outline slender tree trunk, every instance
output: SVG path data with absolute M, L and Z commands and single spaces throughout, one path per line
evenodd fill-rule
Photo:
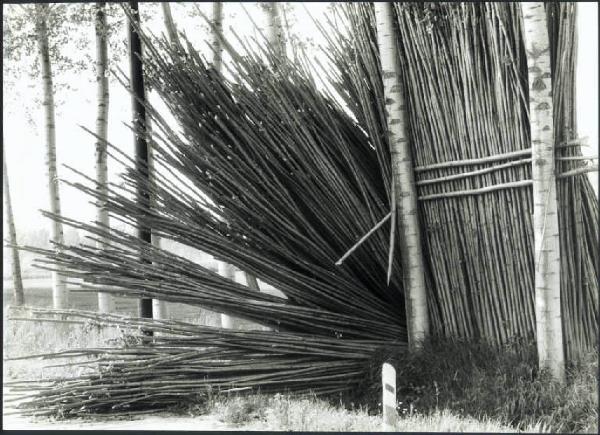
M 50 211 L 57 215 L 61 215 L 56 158 L 55 106 L 53 95 L 53 85 L 46 20 L 47 20 L 48 4 L 35 4 L 36 18 L 36 33 L 43 87 L 43 104 L 45 115 L 46 161 L 48 172 L 48 182 L 50 206 Z M 69 297 L 64 275 L 59 272 L 52 272 L 53 307 L 58 309 L 68 307 Z M 52 219 L 50 228 L 51 240 L 56 243 L 62 244 L 64 240 L 62 224 Z
M 106 142 L 107 138 L 109 97 L 109 87 L 107 71 L 108 63 L 107 32 L 105 10 L 105 2 L 97 2 L 96 7 L 95 25 L 96 41 L 96 67 L 97 101 L 96 133 L 98 137 L 96 141 L 96 178 L 98 191 L 103 195 L 107 195 L 107 147 Z M 114 302 L 111 294 L 103 292 L 98 292 L 98 308 L 100 312 L 107 313 L 114 311 Z M 99 201 L 96 207 L 96 220 L 108 230 L 109 224 L 109 216 L 105 202 Z M 104 249 L 106 245 L 106 240 L 100 239 L 97 243 L 99 249 Z
M 398 48 L 392 3 L 375 3 L 375 8 L 377 27 L 377 39 L 380 55 L 382 70 L 387 120 L 388 137 L 392 162 L 392 174 L 397 208 L 398 226 L 402 259 L 403 278 L 409 346 L 411 350 L 419 348 L 429 333 L 429 326 L 424 268 L 418 213 L 416 188 L 412 164 L 411 151 L 407 133 L 407 119 L 404 92 L 399 61 Z
M 166 2 L 161 4 L 163 13 L 163 18 L 169 40 L 173 44 L 177 42 L 178 38 L 177 29 L 172 16 L 170 5 L 170 3 Z
M 135 133 L 134 137 L 136 164 L 137 171 L 144 177 L 149 177 L 148 162 L 148 153 L 146 124 L 145 95 L 143 71 L 141 58 L 142 54 L 142 47 L 141 40 L 132 22 L 129 22 L 129 29 L 130 84 L 133 95 L 132 100 L 133 124 Z M 139 300 L 138 313 L 140 317 L 152 318 L 152 299 L 143 298 Z M 146 208 L 150 206 L 150 198 L 148 193 L 141 184 L 137 189 L 136 200 L 141 207 Z M 137 233 L 140 240 L 151 243 L 151 229 L 138 223 Z M 138 1 L 129 1 L 133 19 L 139 25 Z M 151 335 L 151 331 L 144 331 L 146 335 Z M 142 252 L 142 261 L 148 261 L 144 257 Z
M 214 69 L 220 72 L 222 69 L 222 59 L 223 49 L 222 45 L 223 27 L 223 4 L 220 2 L 213 2 L 212 19 L 213 29 L 211 33 L 211 45 L 213 52 L 213 57 L 212 64 Z M 232 265 L 219 261 L 218 264 L 218 273 L 224 277 L 235 281 L 235 269 Z M 221 327 L 230 329 L 234 328 L 234 318 L 226 314 L 221 314 L 220 319 Z
M 218 271 L 220 275 L 235 282 L 235 270 L 234 266 L 224 262 L 218 262 Z M 235 323 L 234 318 L 230 316 L 225 314 L 221 314 L 221 328 L 233 329 L 235 327 Z
M 211 34 L 211 45 L 213 52 L 213 59 L 212 63 L 215 70 L 220 71 L 222 70 L 222 55 L 223 51 L 221 38 L 223 34 L 222 24 L 223 20 L 223 4 L 220 2 L 213 2 L 212 19 L 212 23 L 214 26 L 213 32 Z
M 6 153 L 3 145 L 3 176 L 4 198 L 4 203 L 7 220 L 9 236 L 9 243 L 14 246 L 11 247 L 12 261 L 12 274 L 14 291 L 13 293 L 15 305 L 20 306 L 24 304 L 24 293 L 21 274 L 20 261 L 18 249 L 15 247 L 17 244 L 17 240 L 10 194 L 9 183 L 9 178 L 7 170 Z
M 218 71 L 222 71 L 222 54 L 223 50 L 222 45 L 223 29 L 223 4 L 220 2 L 213 2 L 212 20 L 213 28 L 211 43 L 213 51 L 213 67 Z M 219 262 L 218 265 L 219 274 L 225 277 L 235 281 L 235 268 L 227 263 Z M 255 290 L 260 291 L 257 279 L 250 273 L 245 272 L 247 286 Z M 233 328 L 235 324 L 234 319 L 230 316 L 225 314 L 221 314 L 221 326 L 224 328 Z
M 550 52 L 550 46 L 544 2 L 521 2 L 523 18 L 525 44 L 527 55 L 529 87 L 529 110 L 532 150 L 532 167 L 534 211 L 533 215 L 535 254 L 535 301 L 537 344 L 539 367 L 548 369 L 556 379 L 565 381 L 565 370 L 560 296 L 560 246 L 555 171 L 553 109 Z
M 166 302 L 158 299 L 152 299 L 152 317 L 158 319 L 168 319 L 168 311 Z M 154 153 L 153 146 L 148 146 L 148 168 L 150 181 L 151 185 L 154 185 L 156 177 L 155 172 Z M 146 128 L 148 140 L 152 144 L 152 124 L 149 116 L 146 116 Z M 151 242 L 154 247 L 161 248 L 161 238 L 151 230 Z M 153 209 L 156 204 L 156 199 L 151 195 L 150 201 L 150 205 Z
M 282 23 L 282 19 L 279 2 L 266 2 L 264 5 L 264 9 L 267 16 L 267 38 L 270 45 L 274 51 L 277 58 L 284 58 L 286 54 L 286 43 L 284 27 Z

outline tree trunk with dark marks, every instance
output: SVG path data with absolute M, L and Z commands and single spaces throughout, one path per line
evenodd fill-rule
M 544 2 L 521 2 L 523 18 L 525 46 L 527 54 L 529 89 L 529 111 L 532 151 L 532 167 L 534 211 L 533 218 L 535 251 L 535 276 L 534 280 L 535 292 L 536 337 L 539 363 L 540 368 L 548 369 L 556 379 L 565 381 L 565 370 L 560 296 L 560 247 L 555 168 L 553 110 L 550 52 L 550 46 Z
M 20 306 L 24 304 L 24 293 L 21 273 L 19 253 L 16 247 L 17 243 L 17 239 L 11 200 L 10 196 L 9 181 L 7 169 L 6 155 L 4 145 L 3 148 L 3 177 L 4 199 L 5 213 L 6 213 L 9 237 L 9 242 L 11 245 L 12 263 L 13 293 L 15 305 Z
M 220 2 L 213 2 L 213 7 L 211 20 L 213 25 L 213 30 L 211 33 L 211 45 L 213 52 L 212 64 L 214 69 L 218 71 L 222 71 L 222 55 L 223 51 L 222 42 L 223 29 L 222 31 L 223 21 L 223 4 Z
M 96 149 L 96 175 L 97 189 L 102 195 L 106 195 L 108 178 L 107 165 L 107 138 L 108 118 L 109 100 L 108 65 L 107 30 L 105 11 L 105 2 L 97 2 L 96 7 L 95 23 L 96 45 L 96 82 L 97 86 Z M 98 292 L 98 310 L 106 314 L 114 311 L 114 302 L 111 294 L 103 292 Z M 96 206 L 96 219 L 107 231 L 109 227 L 109 215 L 105 203 L 99 200 Z M 99 249 L 104 249 L 107 243 L 101 237 L 97 243 Z
M 284 29 L 282 21 L 280 6 L 278 2 L 268 2 L 263 5 L 266 14 L 267 22 L 267 37 L 269 44 L 274 51 L 276 57 L 280 59 L 286 57 L 286 41 Z
M 43 91 L 43 101 L 45 125 L 46 157 L 50 207 L 50 212 L 56 215 L 61 215 L 56 158 L 56 134 L 54 94 L 47 26 L 47 20 L 49 4 L 35 4 L 36 36 L 42 77 Z M 61 267 L 57 266 L 59 271 L 52 271 L 52 283 L 53 307 L 57 309 L 67 308 L 69 303 L 69 295 L 64 276 L 60 273 Z M 57 220 L 52 220 L 50 230 L 51 241 L 57 244 L 64 244 L 63 225 Z
M 387 130 L 392 162 L 392 189 L 394 198 L 392 202 L 396 204 L 392 211 L 392 217 L 398 217 L 397 222 L 402 260 L 403 285 L 405 296 L 407 327 L 409 346 L 411 350 L 420 348 L 424 340 L 429 334 L 429 324 L 422 247 L 417 205 L 417 195 L 413 169 L 410 145 L 408 141 L 407 127 L 408 121 L 406 113 L 404 92 L 398 54 L 397 34 L 394 24 L 395 20 L 392 3 L 375 3 L 377 30 L 377 41 L 379 49 L 383 78 L 387 125 Z M 391 219 L 393 229 L 395 219 Z

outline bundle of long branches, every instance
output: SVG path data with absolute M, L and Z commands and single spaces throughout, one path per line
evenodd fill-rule
M 267 62 L 249 48 L 245 57 L 236 55 L 232 68 L 233 82 L 213 70 L 190 45 L 186 52 L 159 41 L 148 41 L 145 62 L 150 86 L 158 92 L 179 122 L 179 133 L 149 106 L 155 123 L 153 143 L 157 172 L 153 183 L 144 179 L 131 160 L 122 184 L 111 186 L 108 196 L 101 197 L 92 184 L 75 183 L 76 187 L 103 201 L 116 218 L 129 224 L 151 228 L 154 234 L 197 248 L 252 274 L 285 293 L 286 299 L 252 291 L 190 261 L 139 241 L 126 233 L 55 216 L 50 217 L 89 232 L 91 241 L 102 235 L 111 242 L 106 250 L 87 246 L 58 246 L 57 253 L 37 249 L 51 266 L 64 265 L 67 274 L 95 286 L 108 286 L 106 292 L 123 292 L 130 296 L 152 297 L 200 305 L 283 330 L 367 338 L 404 339 L 404 312 L 398 260 L 393 263 L 395 273 L 388 287 L 386 280 L 389 238 L 383 231 L 370 238 L 340 267 L 334 266 L 337 259 L 390 211 L 384 180 L 368 136 L 333 99 L 320 92 L 307 72 L 290 63 L 275 64 L 272 53 L 266 53 Z M 143 208 L 134 198 L 140 185 L 153 199 L 153 208 Z M 110 147 L 115 158 L 126 159 L 115 147 Z
M 196 305 L 271 327 L 269 332 L 234 333 L 219 329 L 197 329 L 193 341 L 158 337 L 151 345 L 152 351 L 136 353 L 136 362 L 120 359 L 130 351 L 124 347 L 104 352 L 113 368 L 69 381 L 55 381 L 42 395 L 19 406 L 37 409 L 56 403 L 51 409 L 67 415 L 111 410 L 109 397 L 122 404 L 128 397 L 139 406 L 167 407 L 171 400 L 156 400 L 154 393 L 174 399 L 186 392 L 201 393 L 212 386 L 230 385 L 303 392 L 309 389 L 317 393 L 343 391 L 360 382 L 371 369 L 364 360 L 384 343 L 394 348 L 404 348 L 406 339 L 400 265 L 397 255 L 393 258 L 391 281 L 387 283 L 390 230 L 379 231 L 360 245 L 340 267 L 334 263 L 358 240 L 389 213 L 388 181 L 381 169 L 382 142 L 374 143 L 335 98 L 320 90 L 303 63 L 284 62 L 269 51 L 247 47 L 243 56 L 231 50 L 230 80 L 212 68 L 190 44 L 176 45 L 144 36 L 146 49 L 144 60 L 149 84 L 159 94 L 177 121 L 177 129 L 151 107 L 146 107 L 153 120 L 152 143 L 156 172 L 151 180 L 142 175 L 146 171 L 111 144 L 109 153 L 128 167 L 119 184 L 111 184 L 105 196 L 97 191 L 93 179 L 72 184 L 106 206 L 113 217 L 129 225 L 152 229 L 153 234 L 196 248 L 252 274 L 281 291 L 285 298 L 262 293 L 223 277 L 202 265 L 146 243 L 127 233 L 46 213 L 49 217 L 86 232 L 88 243 L 77 246 L 57 245 L 55 250 L 29 249 L 40 254 L 37 265 L 49 269 L 63 268 L 64 273 L 84 291 L 96 291 Z M 185 369 L 187 362 L 171 360 L 171 355 L 192 352 L 194 364 L 204 364 L 206 347 L 211 361 L 222 366 L 203 381 L 203 372 Z M 144 207 L 136 196 L 140 188 L 152 198 L 150 207 Z M 168 360 L 168 371 L 156 371 L 153 358 Z M 91 392 L 82 409 L 83 392 Z M 107 243 L 100 249 L 95 242 L 101 238 Z M 303 352 L 290 352 L 295 346 Z
M 119 338 L 120 344 L 104 348 L 69 349 L 51 354 L 35 355 L 39 358 L 54 359 L 67 359 L 67 363 L 89 369 L 87 373 L 74 378 L 43 380 L 35 383 L 9 382 L 5 384 L 20 402 L 19 411 L 22 415 L 42 416 L 56 415 L 67 416 L 112 412 L 134 412 L 146 409 L 164 408 L 201 399 L 209 392 L 220 393 L 259 390 L 264 393 L 288 391 L 298 394 L 323 394 L 346 391 L 356 388 L 369 368 L 372 357 L 382 348 L 392 351 L 388 341 L 362 340 L 342 340 L 308 334 L 223 329 L 167 320 L 149 320 L 79 311 L 32 309 L 32 319 L 53 321 L 68 314 L 71 323 L 79 322 L 91 326 L 118 326 L 129 333 Z M 131 332 L 141 329 L 155 333 L 152 341 Z M 393 351 L 402 351 L 403 345 Z
M 535 266 L 532 225 L 531 156 L 529 135 L 527 65 L 518 3 L 487 3 L 396 3 L 396 11 L 401 62 L 407 91 L 410 132 L 427 256 L 431 273 L 430 314 L 435 334 L 455 337 L 482 338 L 498 344 L 535 338 L 533 271 Z M 598 334 L 598 203 L 586 174 L 587 168 L 576 136 L 575 113 L 575 25 L 576 9 L 573 3 L 547 4 L 551 48 L 556 158 L 561 246 L 561 298 L 566 349 L 569 359 L 596 346 Z M 384 137 L 385 120 L 377 45 L 373 42 L 376 29 L 373 8 L 368 4 L 343 5 L 352 38 L 340 33 L 331 36 L 331 58 L 338 66 L 337 87 L 372 138 Z

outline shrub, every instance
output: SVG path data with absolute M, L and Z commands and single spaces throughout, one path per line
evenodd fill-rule
M 208 407 L 209 412 L 213 413 L 221 422 L 232 423 L 238 425 L 252 421 L 256 419 L 264 419 L 268 401 L 266 397 L 260 394 L 252 395 L 234 395 L 224 398 L 213 400 Z

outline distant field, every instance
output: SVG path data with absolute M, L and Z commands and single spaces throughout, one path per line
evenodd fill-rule
M 32 278 L 23 280 L 25 299 L 25 304 L 29 306 L 44 307 L 52 307 L 52 299 L 51 280 L 48 278 Z M 215 325 L 218 320 L 218 314 L 209 311 L 198 307 L 189 306 L 184 304 L 168 303 L 168 307 L 169 317 L 179 320 L 210 325 Z M 70 297 L 72 308 L 93 311 L 97 310 L 97 297 L 95 293 L 87 293 L 72 291 Z M 137 316 L 138 299 L 115 297 L 116 312 L 119 314 Z M 13 303 L 13 285 L 11 279 L 3 279 L 3 308 Z
M 168 317 L 174 320 L 183 321 L 211 326 L 220 326 L 220 314 L 198 307 L 177 303 L 167 303 Z M 51 278 L 25 278 L 23 281 L 25 301 L 25 305 L 30 306 L 52 308 L 52 301 Z M 97 311 L 97 295 L 92 293 L 72 291 L 70 295 L 71 308 L 92 311 Z M 115 303 L 116 313 L 124 315 L 137 316 L 138 308 L 138 299 L 115 297 Z M 3 308 L 13 303 L 13 280 L 4 278 L 3 283 Z M 247 320 L 236 319 L 236 328 L 243 329 L 254 329 L 261 327 Z M 282 294 L 270 286 L 262 284 L 262 289 L 268 293 L 282 295 Z

